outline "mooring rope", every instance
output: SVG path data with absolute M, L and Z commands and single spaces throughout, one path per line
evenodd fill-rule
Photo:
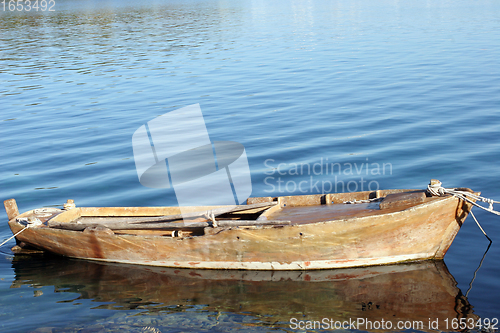
M 480 229 L 485 236 L 490 242 L 491 243 L 492 241 L 488 236 L 479 223 L 472 211 L 471 209 L 470 213 L 473 218 Z
M 25 227 L 15 234 L 2 242 L 0 245 L 0 247 L 7 243 L 9 241 L 17 236 L 30 227 L 40 225 L 43 223 L 38 219 L 36 218 L 33 220 L 29 220 L 26 218 L 19 218 L 18 221 L 28 222 L 27 223 L 27 225 Z
M 22 232 L 28 228 L 29 228 L 30 225 L 28 223 L 28 225 L 12 236 L 10 237 L 0 244 L 0 247 L 7 243 L 9 241 L 14 238 Z
M 496 203 L 500 203 L 500 202 L 492 199 L 480 196 L 470 192 L 458 189 L 451 189 L 442 187 L 442 182 L 437 182 L 434 184 L 428 184 L 427 190 L 431 195 L 436 196 L 443 196 L 448 194 L 452 195 L 473 205 L 493 214 L 500 216 L 500 212 L 493 209 L 493 204 Z M 475 216 L 471 209 L 470 213 L 478 226 L 483 233 L 490 242 L 492 241 L 481 226 Z M 488 204 L 488 208 L 485 207 L 478 204 L 476 201 L 484 202 Z
M 427 189 L 429 193 L 435 196 L 443 196 L 447 194 L 450 194 L 461 199 L 470 203 L 477 207 L 494 214 L 500 216 L 500 212 L 493 210 L 493 203 L 500 203 L 500 202 L 487 198 L 480 196 L 470 192 L 457 189 L 450 189 L 442 187 L 442 182 L 437 183 L 433 185 L 429 184 Z M 479 201 L 484 202 L 489 204 L 489 207 L 487 208 L 476 203 L 475 201 Z

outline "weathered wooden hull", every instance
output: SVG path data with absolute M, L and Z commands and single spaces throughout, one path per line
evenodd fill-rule
M 176 237 L 157 235 L 139 235 L 117 234 L 108 229 L 77 231 L 50 228 L 46 226 L 28 228 L 17 236 L 17 240 L 46 251 L 68 257 L 134 264 L 171 267 L 217 269 L 274 270 L 305 270 L 339 268 L 388 264 L 429 259 L 442 259 L 470 210 L 470 205 L 452 196 L 429 198 L 424 202 L 410 207 L 390 210 L 386 212 L 317 222 L 282 226 L 221 228 L 200 236 Z M 69 221 L 78 216 L 156 216 L 179 212 L 177 207 L 118 208 L 75 208 L 55 217 L 61 221 Z M 325 196 L 278 197 L 278 205 L 268 211 L 267 215 L 278 214 L 285 207 L 307 205 L 327 204 L 348 198 L 347 194 L 329 194 Z M 25 227 L 14 218 L 8 221 L 13 234 Z M 349 198 L 366 198 L 370 196 L 370 192 L 360 192 L 356 194 L 350 194 Z M 31 211 L 18 216 L 29 216 L 35 213 Z M 260 200 L 272 200 L 272 198 L 260 198 Z

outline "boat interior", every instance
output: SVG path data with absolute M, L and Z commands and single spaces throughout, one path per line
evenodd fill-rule
M 227 206 L 181 207 L 158 207 L 74 207 L 71 200 L 71 209 L 42 208 L 19 215 L 16 220 L 27 224 L 31 220 L 37 220 L 42 223 L 38 227 L 64 229 L 85 232 L 97 232 L 115 234 L 144 235 L 178 237 L 190 237 L 216 233 L 225 228 L 267 228 L 347 219 L 388 213 L 402 210 L 440 198 L 431 196 L 424 190 L 380 190 L 362 192 L 272 197 L 262 197 L 248 198 L 247 205 Z

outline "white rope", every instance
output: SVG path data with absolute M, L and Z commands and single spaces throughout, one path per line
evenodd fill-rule
M 9 241 L 14 238 L 21 233 L 30 227 L 35 226 L 42 225 L 43 223 L 37 218 L 30 220 L 27 218 L 17 218 L 16 220 L 19 222 L 27 222 L 27 225 L 22 229 L 18 232 L 4 241 L 0 244 L 0 247 L 7 243 Z
M 213 228 L 217 228 L 218 226 L 218 225 L 215 219 L 215 215 L 213 212 L 211 215 L 212 224 Z
M 434 185 L 429 184 L 427 189 L 430 194 L 434 196 L 443 196 L 448 194 L 456 197 L 473 205 L 493 214 L 500 216 L 500 212 L 494 210 L 493 205 L 495 203 L 500 203 L 500 202 L 487 198 L 480 196 L 470 192 L 456 189 L 449 189 L 442 187 L 442 182 L 438 182 Z M 485 236 L 491 243 L 492 241 L 481 226 L 473 213 L 471 208 L 470 213 L 478 226 Z M 476 203 L 476 201 L 484 202 L 488 204 L 488 208 L 487 208 Z
M 354 204 L 365 203 L 369 203 L 379 201 L 383 199 L 383 197 L 379 197 L 381 198 L 375 198 L 364 200 L 355 200 L 342 202 L 345 204 Z
M 488 236 L 479 223 L 472 211 L 471 209 L 470 213 L 473 218 L 478 226 L 485 236 L 491 243 L 492 241 Z
M 18 232 L 12 236 L 10 237 L 0 244 L 0 247 L 7 243 L 9 241 L 14 238 L 22 232 L 31 226 L 31 224 L 28 224 L 28 225 Z
M 465 191 L 454 189 L 448 189 L 441 186 L 442 184 L 440 181 L 439 183 L 432 185 L 429 184 L 427 189 L 429 193 L 435 196 L 443 196 L 447 194 L 452 195 L 472 204 L 477 207 L 494 214 L 500 216 L 500 212 L 493 210 L 493 203 L 500 203 L 500 202 L 487 198 Z M 489 204 L 489 207 L 487 208 L 476 203 L 475 201 L 485 202 Z

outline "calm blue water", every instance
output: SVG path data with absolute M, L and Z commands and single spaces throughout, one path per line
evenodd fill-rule
M 80 206 L 147 206 L 177 204 L 173 191 L 144 188 L 138 181 L 133 157 L 131 136 L 138 127 L 157 116 L 188 105 L 200 103 L 211 140 L 233 140 L 245 145 L 252 176 L 253 196 L 320 193 L 323 183 L 341 186 L 351 182 L 350 191 L 371 184 L 372 188 L 424 188 L 432 177 L 441 180 L 446 187 L 463 186 L 479 190 L 486 196 L 500 199 L 500 63 L 500 2 L 491 0 L 465 1 L 315 1 L 205 1 L 201 0 L 103 1 L 56 0 L 55 12 L 0 12 L 0 184 L 2 200 L 16 198 L 21 211 L 47 206 L 57 206 L 71 198 Z M 54 327 L 67 331 L 109 329 L 109 325 L 128 325 L 134 320 L 136 331 L 183 331 L 187 322 L 193 330 L 220 331 L 236 328 L 251 331 L 274 329 L 255 312 L 222 311 L 227 320 L 217 319 L 213 307 L 206 311 L 198 302 L 185 311 L 165 311 L 165 318 L 173 318 L 170 327 L 139 308 L 122 311 L 102 305 L 112 301 L 78 295 L 78 286 L 90 285 L 96 277 L 75 281 L 70 292 L 59 292 L 54 281 L 37 280 L 35 263 L 27 284 L 11 289 L 13 281 L 24 278 L 13 265 L 12 240 L 0 250 L 0 328 L 7 331 L 25 331 Z M 500 218 L 477 211 L 476 216 L 494 241 L 468 295 L 473 313 L 483 318 L 499 317 Z M 469 218 L 444 259 L 461 292 L 465 294 L 488 242 Z M 315 173 L 294 171 L 295 163 L 326 166 Z M 1 240 L 11 235 L 4 214 L 0 230 Z M 326 172 L 326 167 L 338 162 L 343 171 Z M 38 287 L 44 294 L 33 297 Z M 305 180 L 301 189 L 295 186 Z M 32 268 L 31 260 L 24 269 Z

